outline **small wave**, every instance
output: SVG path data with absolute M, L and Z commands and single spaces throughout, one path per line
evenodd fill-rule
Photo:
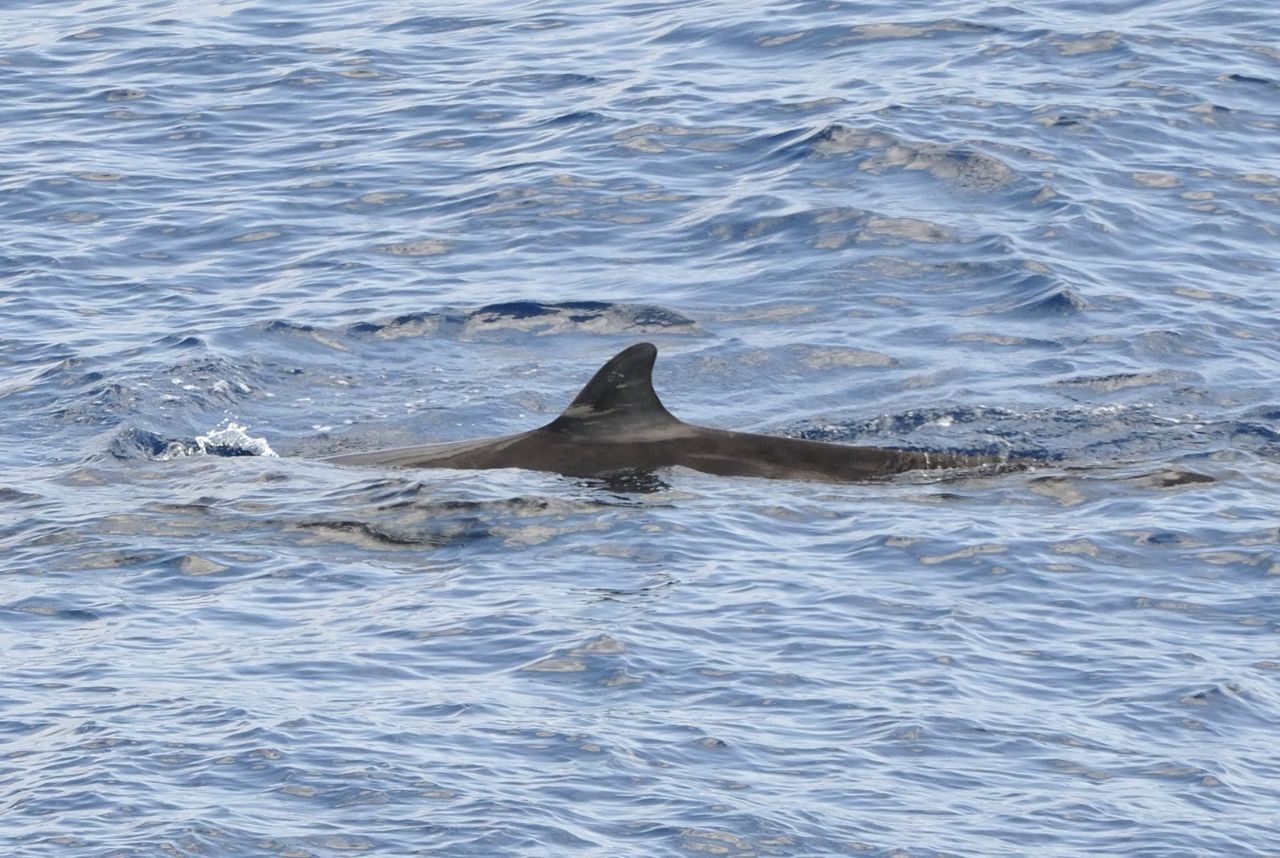
M 1007 299 L 993 307 L 991 311 L 1035 318 L 1071 315 L 1081 312 L 1088 308 L 1088 303 L 1080 293 L 1054 276 L 1042 274 L 1032 274 L 1018 278 L 1016 283 L 1007 290 Z
M 447 527 L 436 531 L 400 532 L 369 522 L 352 520 L 302 521 L 295 526 L 299 529 L 319 533 L 333 540 L 373 548 L 436 548 L 468 544 L 491 536 L 488 530 L 480 526 L 463 526 Z
M 1198 374 L 1165 370 L 1158 370 L 1150 372 L 1139 372 L 1119 373 L 1097 376 L 1077 376 L 1058 380 L 1056 384 L 1061 387 L 1087 388 L 1104 393 L 1138 387 L 1198 383 L 1203 381 Z
M 1238 435 L 1259 438 L 1270 443 L 1280 443 L 1280 432 L 1261 424 L 1249 422 L 1239 422 L 1234 424 L 1231 431 L 1233 436 Z
M 171 444 L 178 443 L 171 439 L 167 439 L 155 433 L 135 428 L 122 431 L 113 438 L 108 449 L 110 455 L 119 460 L 130 460 L 139 458 L 154 459 L 164 454 Z
M 50 600 L 37 598 L 27 598 L 11 604 L 0 606 L 0 611 L 61 620 L 72 622 L 92 622 L 102 619 L 102 613 L 88 609 L 73 607 L 65 607 Z
M 910 141 L 887 132 L 857 128 L 835 123 L 823 128 L 798 144 L 821 156 L 854 155 L 864 156 L 858 164 L 860 170 L 878 174 L 894 169 L 926 171 L 936 178 L 960 188 L 975 191 L 992 191 L 1008 186 L 1017 180 L 1018 173 L 1001 159 L 966 144 L 947 144 L 924 141 Z
M 786 434 L 810 440 L 840 443 L 867 443 L 922 452 L 1001 457 L 1011 459 L 1053 460 L 1060 457 L 1036 441 L 1031 433 L 1017 419 L 1020 415 L 1004 409 L 979 406 L 960 406 L 952 408 L 916 409 L 848 423 L 824 423 L 791 428 Z
M 383 322 L 362 322 L 348 326 L 347 333 L 385 339 L 430 335 L 440 335 L 463 339 L 495 331 L 520 331 L 538 334 L 557 333 L 572 330 L 606 333 L 694 332 L 698 326 L 695 321 L 670 309 L 654 305 L 583 301 L 552 303 L 525 300 L 490 304 L 468 312 L 431 311 L 401 315 Z
M 1100 445 L 1106 448 L 1105 455 L 1113 457 L 1123 450 L 1141 449 L 1150 452 L 1170 444 L 1180 444 L 1186 430 L 1177 419 L 1157 414 L 1149 404 L 1105 404 L 1048 407 L 1025 410 L 979 405 L 911 409 L 860 420 L 826 421 L 790 427 L 785 433 L 813 440 L 990 455 L 1005 455 L 1012 458 L 1057 461 L 1088 454 L 1101 455 Z
M 1200 485 L 1217 482 L 1216 478 L 1209 475 L 1183 468 L 1175 467 L 1167 467 L 1156 471 L 1126 478 L 1131 483 L 1147 488 L 1164 489 L 1181 487 L 1191 485 Z
M 471 29 L 497 26 L 500 22 L 494 19 L 478 17 L 472 18 L 431 15 L 422 15 L 391 22 L 381 27 L 379 32 L 388 33 L 407 33 L 428 36 L 437 36 L 447 33 Z

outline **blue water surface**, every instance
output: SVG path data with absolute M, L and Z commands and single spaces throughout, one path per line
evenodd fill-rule
M 79 1 L 0 4 L 0 852 L 7 856 L 660 855 L 1280 855 L 1280 525 L 1280 350 L 1280 20 L 1266 4 L 1221 2 L 629 2 Z M 325 454 L 520 432 L 553 418 L 609 355 L 642 339 L 658 344 L 657 388 L 674 413 L 697 423 L 842 442 L 1023 456 L 1035 465 L 1024 473 L 916 475 L 858 486 L 720 477 L 685 471 L 590 481 L 528 471 L 401 471 L 334 467 Z

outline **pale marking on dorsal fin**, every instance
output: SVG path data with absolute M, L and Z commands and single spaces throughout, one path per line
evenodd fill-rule
M 650 426 L 670 422 L 679 422 L 666 409 L 653 389 L 652 372 L 657 353 L 656 347 L 649 343 L 639 343 L 624 350 L 604 364 L 559 417 L 544 428 L 554 431 L 567 431 L 629 424 Z

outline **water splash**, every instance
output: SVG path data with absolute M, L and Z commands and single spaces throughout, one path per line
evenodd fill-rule
M 171 441 L 155 459 L 165 462 L 174 458 L 196 455 L 211 455 L 229 457 L 245 456 L 278 457 L 265 438 L 250 436 L 247 432 L 247 427 L 228 420 L 225 425 L 197 437 L 190 441 Z

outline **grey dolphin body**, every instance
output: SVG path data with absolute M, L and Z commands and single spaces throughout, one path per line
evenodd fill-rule
M 712 474 L 832 482 L 859 482 L 913 470 L 1009 465 L 996 457 L 946 454 L 845 445 L 700 427 L 680 421 L 663 406 L 652 386 L 652 369 L 658 352 L 651 343 L 631 345 L 605 364 L 557 419 L 535 430 L 497 438 L 342 455 L 326 459 L 339 465 L 471 469 L 518 468 L 586 477 L 681 466 Z

